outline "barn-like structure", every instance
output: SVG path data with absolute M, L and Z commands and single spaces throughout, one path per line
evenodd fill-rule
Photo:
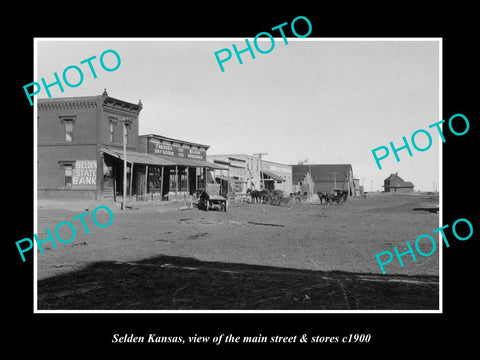
M 353 170 L 351 164 L 304 164 L 302 165 L 292 165 L 292 174 L 293 192 L 302 192 L 315 193 L 322 192 L 331 193 L 337 190 L 348 190 L 348 196 L 356 196 L 355 185 L 353 177 Z

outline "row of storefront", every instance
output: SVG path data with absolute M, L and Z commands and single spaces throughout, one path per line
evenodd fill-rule
M 282 190 L 286 194 L 293 192 L 299 182 L 298 170 L 293 166 L 262 160 L 261 156 L 240 154 L 218 155 L 207 155 L 208 145 L 166 137 L 158 134 L 139 135 L 139 116 L 143 106 L 140 100 L 137 104 L 113 98 L 104 91 L 103 95 L 86 97 L 37 99 L 37 194 L 39 198 L 83 198 L 98 199 L 111 197 L 115 200 L 123 195 L 125 177 L 127 195 L 139 199 L 152 199 L 166 200 L 181 199 L 204 190 L 227 197 L 245 194 L 248 189 Z M 126 153 L 126 178 L 124 171 Z
M 153 134 L 138 136 L 139 115 L 143 107 L 141 101 L 136 104 L 113 98 L 105 91 L 101 96 L 66 98 L 37 99 L 37 194 L 39 198 L 87 198 L 94 199 L 123 196 L 125 152 L 126 154 L 126 192 L 130 197 L 169 200 L 180 198 L 210 188 L 226 195 L 229 186 L 218 177 L 229 177 L 228 168 L 207 161 L 208 145 L 201 144 L 175 139 Z
M 258 156 L 243 154 L 224 154 L 222 155 L 210 155 L 207 157 L 209 161 L 228 168 L 230 176 L 229 181 L 234 192 L 241 194 L 245 194 L 247 189 L 256 190 L 280 190 L 287 194 L 292 192 L 292 166 L 264 160 Z
M 207 162 L 205 158 L 208 146 L 186 142 L 155 135 L 142 135 L 140 139 L 140 149 L 146 152 L 127 151 L 127 195 L 143 199 L 157 199 L 164 200 L 181 199 L 200 191 L 217 186 L 217 193 L 226 195 L 228 190 L 226 185 L 214 180 L 225 173 L 228 178 L 228 168 Z M 122 193 L 123 181 L 124 154 L 122 149 L 107 147 L 102 147 L 101 149 L 104 159 L 103 197 L 111 194 L 116 201 L 116 195 Z

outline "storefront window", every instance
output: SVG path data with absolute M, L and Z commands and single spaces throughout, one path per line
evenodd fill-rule
M 149 167 L 149 189 L 154 190 L 152 189 L 159 190 L 161 187 L 161 168 L 159 167 Z
M 233 177 L 234 181 L 233 186 L 234 191 L 238 193 L 242 192 L 242 188 L 243 180 L 242 182 L 243 178 L 241 177 L 235 176 Z
M 175 191 L 187 191 L 187 173 L 185 169 L 178 169 L 178 176 L 176 173 L 175 169 L 170 170 L 170 182 L 169 180 L 170 185 L 169 190 L 174 192 Z M 177 186 L 177 181 L 178 183 L 178 189 Z
M 208 169 L 207 172 L 207 184 L 215 184 L 215 180 L 214 171 L 210 169 Z
M 179 190 L 182 191 L 187 191 L 187 176 L 186 171 L 184 171 L 179 174 L 180 176 Z
M 177 189 L 177 178 L 176 174 L 175 169 L 171 169 L 173 170 L 170 170 L 169 183 L 170 184 L 169 189 L 171 191 L 176 191 Z

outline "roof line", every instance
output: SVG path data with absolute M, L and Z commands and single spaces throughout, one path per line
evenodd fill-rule
M 209 147 L 210 149 L 210 145 L 207 145 L 193 142 L 179 139 L 171 138 L 162 135 L 154 134 L 150 134 L 152 133 L 148 134 L 139 135 L 139 137 L 151 137 L 153 138 L 166 140 L 176 142 L 183 144 L 187 144 L 192 145 L 204 147 L 208 149 Z

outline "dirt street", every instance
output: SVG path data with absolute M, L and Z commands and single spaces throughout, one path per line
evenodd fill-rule
M 397 246 L 400 252 L 407 251 L 405 241 L 409 239 L 412 246 L 416 237 L 422 234 L 429 234 L 439 226 L 438 214 L 412 209 L 438 204 L 438 198 L 426 195 L 397 195 L 381 194 L 367 198 L 353 198 L 345 205 L 295 204 L 276 206 L 263 204 L 231 203 L 227 212 L 185 209 L 182 202 L 170 204 L 155 202 L 140 203 L 139 208 L 123 212 L 119 211 L 119 203 L 103 203 L 92 201 L 64 201 L 38 200 L 38 239 L 45 239 L 47 226 L 52 232 L 60 221 L 68 221 L 89 209 L 90 214 L 96 206 L 105 204 L 113 210 L 114 222 L 107 228 L 100 228 L 94 225 L 90 215 L 84 217 L 90 234 L 86 234 L 79 219 L 74 222 L 77 232 L 75 240 L 68 244 L 57 243 L 57 249 L 52 249 L 51 243 L 44 243 L 45 254 L 38 253 L 38 280 L 81 268 L 93 262 L 102 261 L 137 261 L 162 255 L 193 258 L 197 260 L 270 266 L 284 268 L 329 271 L 335 270 L 358 273 L 382 274 L 374 255 L 379 252 L 388 250 L 393 252 L 393 246 Z M 385 266 L 386 274 L 419 275 L 438 275 L 438 246 L 437 251 L 429 257 L 418 256 L 414 263 L 409 254 L 403 258 L 405 266 L 401 268 L 396 260 Z M 69 228 L 65 226 L 60 229 L 61 236 L 67 240 L 72 236 Z M 100 210 L 97 214 L 100 223 L 108 222 L 108 215 Z M 431 244 L 425 243 L 423 252 L 428 253 L 431 249 Z

